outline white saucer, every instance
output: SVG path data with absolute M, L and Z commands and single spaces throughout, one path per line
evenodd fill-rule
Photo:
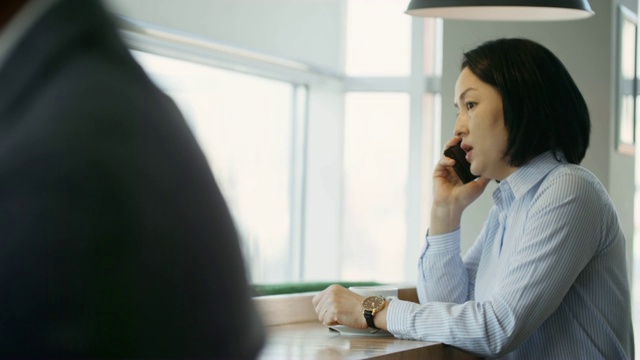
M 352 328 L 342 325 L 336 325 L 328 327 L 338 332 L 342 335 L 346 335 L 371 336 L 394 336 L 390 332 L 380 329 L 381 330 L 369 329 L 356 329 Z

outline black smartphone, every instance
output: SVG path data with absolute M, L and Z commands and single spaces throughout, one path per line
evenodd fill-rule
M 464 184 L 465 184 L 477 178 L 479 176 L 473 175 L 470 171 L 470 163 L 465 159 L 466 154 L 464 150 L 460 147 L 460 144 L 458 144 L 449 148 L 444 151 L 444 155 L 451 158 L 455 160 L 455 163 L 453 167 L 457 174 Z

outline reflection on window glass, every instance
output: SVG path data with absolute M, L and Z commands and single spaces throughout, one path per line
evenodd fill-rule
M 346 74 L 350 76 L 408 76 L 410 72 L 411 48 L 411 16 L 404 14 L 408 4 L 409 0 L 349 0 L 347 4 L 346 53 Z
M 423 18 L 424 35 L 423 52 L 423 58 L 424 62 L 423 67 L 424 75 L 435 75 L 440 76 L 442 71 L 442 53 L 440 49 L 440 45 L 436 38 L 436 35 L 441 24 L 442 19 L 428 18 Z
M 395 282 L 403 280 L 406 243 L 406 191 L 408 171 L 409 133 L 409 95 L 405 93 L 347 93 L 345 101 L 344 169 L 345 177 L 344 187 L 343 260 L 343 268 L 342 275 L 345 280 L 369 280 Z
M 634 101 L 635 97 L 631 95 L 626 95 L 622 97 L 621 102 L 619 131 L 619 141 L 623 144 L 633 144 L 634 140 L 634 111 L 635 113 L 634 105 L 635 107 Z
M 625 20 L 623 24 L 622 34 L 621 65 L 621 70 L 623 78 L 628 79 L 634 78 L 635 74 L 635 60 L 636 38 L 636 24 L 628 20 Z
M 250 269 L 251 281 L 258 283 L 290 281 L 290 230 L 292 126 L 294 90 L 292 84 L 219 69 L 140 52 L 133 51 L 134 55 L 156 83 L 175 100 L 185 116 L 206 156 L 233 215 L 241 238 L 246 261 Z

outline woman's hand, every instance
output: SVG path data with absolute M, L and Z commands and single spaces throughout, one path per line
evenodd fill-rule
M 460 225 L 460 220 L 463 210 L 480 196 L 491 179 L 481 177 L 464 185 L 453 168 L 456 161 L 446 156 L 442 155 L 434 170 L 433 179 L 434 188 L 433 195 L 433 203 L 431 209 L 431 216 L 430 235 L 435 235 L 453 231 L 457 229 Z M 445 144 L 445 149 L 458 144 L 462 140 L 458 137 L 454 137 Z
M 362 303 L 365 297 L 352 292 L 339 285 L 332 285 L 315 296 L 312 300 L 319 321 L 325 325 L 329 326 L 336 325 L 344 325 L 352 328 L 361 329 L 365 329 L 368 327 L 365 319 L 363 315 L 363 308 Z

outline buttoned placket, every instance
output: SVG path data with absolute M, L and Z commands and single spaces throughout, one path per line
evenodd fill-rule
M 499 210 L 498 219 L 498 227 L 494 243 L 496 248 L 496 253 L 500 256 L 503 248 L 506 225 L 509 211 L 514 199 L 514 195 L 508 182 L 504 181 L 500 185 L 498 189 L 494 194 L 494 201 Z

